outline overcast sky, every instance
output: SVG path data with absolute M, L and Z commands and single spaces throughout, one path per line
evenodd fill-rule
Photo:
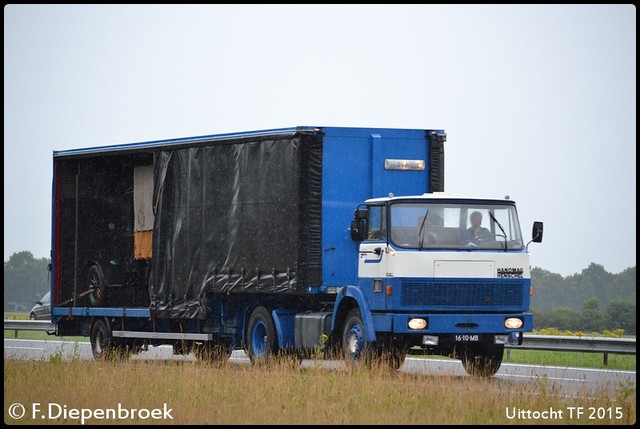
M 382 5 L 378 6 L 336 5 L 9 5 L 4 7 L 4 260 L 16 252 L 28 250 L 37 258 L 50 256 L 52 153 L 58 150 L 213 134 L 301 126 L 345 126 L 444 129 L 448 136 L 445 145 L 445 189 L 451 192 L 500 197 L 508 195 L 517 202 L 524 235 L 530 239 L 533 220 L 544 221 L 544 242 L 530 245 L 531 265 L 566 276 L 580 272 L 594 261 L 613 274 L 636 265 L 636 9 L 632 4 L 620 5 Z

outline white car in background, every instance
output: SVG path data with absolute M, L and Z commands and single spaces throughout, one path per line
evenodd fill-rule
M 30 311 L 30 315 L 29 316 L 30 320 L 51 320 L 50 297 L 50 292 L 47 292 L 34 306 Z

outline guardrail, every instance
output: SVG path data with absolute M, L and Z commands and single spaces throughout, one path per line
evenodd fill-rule
M 10 320 L 4 319 L 4 330 L 15 330 L 15 337 L 17 337 L 19 331 L 23 330 L 40 331 L 55 332 L 55 325 L 53 322 L 44 320 Z
M 636 354 L 636 338 L 628 338 L 593 337 L 573 336 L 542 335 L 530 335 L 524 334 L 522 345 L 512 344 L 505 345 L 508 354 L 510 350 L 526 349 L 533 350 L 548 350 L 574 352 L 584 352 L 603 353 L 604 357 L 604 365 L 608 365 L 608 354 Z M 4 330 L 14 330 L 17 338 L 17 332 L 21 330 L 29 330 L 55 332 L 55 325 L 52 321 L 30 320 L 10 320 L 4 319 Z
M 572 336 L 548 335 L 528 335 L 524 334 L 522 345 L 512 344 L 505 345 L 508 354 L 510 349 L 550 350 L 557 351 L 586 352 L 603 353 L 603 360 L 605 367 L 608 363 L 608 354 L 636 354 L 636 338 L 628 338 L 596 337 Z

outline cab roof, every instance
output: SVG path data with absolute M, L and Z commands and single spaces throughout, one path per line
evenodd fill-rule
M 386 197 L 371 198 L 365 201 L 368 204 L 395 202 L 423 200 L 436 200 L 454 202 L 462 201 L 467 202 L 472 201 L 478 203 L 484 202 L 499 203 L 509 203 L 511 204 L 516 203 L 507 196 L 502 198 L 488 197 L 482 197 L 465 195 L 447 192 L 434 192 L 432 193 L 425 193 L 420 195 L 402 196 L 395 196 L 392 194 Z

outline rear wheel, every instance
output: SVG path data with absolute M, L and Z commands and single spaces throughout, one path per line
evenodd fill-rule
M 271 315 L 265 307 L 258 307 L 252 313 L 249 320 L 247 335 L 247 352 L 252 364 L 263 364 L 271 360 L 274 356 L 277 349 L 275 324 Z

